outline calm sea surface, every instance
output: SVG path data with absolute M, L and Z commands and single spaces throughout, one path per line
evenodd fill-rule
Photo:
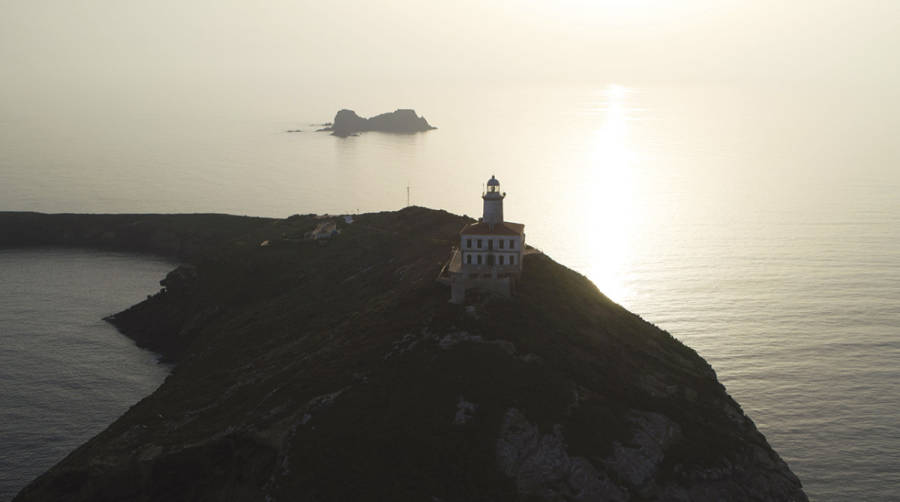
M 130 407 L 157 387 L 168 373 L 168 368 L 157 363 L 154 354 L 141 349 L 102 320 L 103 316 L 123 310 L 158 289 L 158 282 L 174 265 L 151 257 L 86 251 L 40 250 L 0 250 L 0 371 L 0 500 L 9 500 L 26 484 L 103 429 Z
M 215 91 L 156 97 L 78 95 L 27 107 L 7 106 L 0 127 L 0 209 L 54 212 L 220 212 L 271 216 L 392 210 L 405 206 L 408 185 L 412 203 L 478 216 L 482 184 L 494 173 L 507 193 L 505 216 L 525 224 L 528 242 L 592 279 L 606 295 L 674 334 L 711 362 L 724 384 L 802 480 L 809 495 L 816 500 L 893 500 L 900 485 L 900 180 L 900 94 L 897 90 L 776 86 L 764 89 L 602 85 L 595 87 L 369 89 L 295 90 L 284 94 L 226 99 Z M 168 266 L 139 258 L 77 255 L 92 276 L 123 277 L 126 271 L 148 279 L 56 296 L 60 281 L 51 275 L 20 276 L 16 288 L 6 287 L 6 277 L 41 261 L 65 268 L 73 256 L 41 252 L 0 255 L 4 286 L 0 296 L 0 319 L 10 318 L 7 304 L 43 302 L 53 311 L 79 310 L 85 317 L 39 315 L 0 326 L 21 331 L 20 339 L 42 342 L 20 349 L 28 353 L 7 358 L 9 343 L 4 338 L 3 399 L 28 380 L 66 398 L 66 414 L 83 413 L 98 392 L 126 395 L 65 446 L 38 455 L 53 462 L 158 384 L 166 370 L 98 320 L 155 290 Z M 400 107 L 413 107 L 440 129 L 412 136 L 371 133 L 342 140 L 313 130 L 343 106 L 367 116 Z M 103 376 L 46 376 L 34 368 L 47 353 L 92 370 L 109 369 Z M 81 352 L 45 348 L 57 344 L 90 344 L 87 353 L 102 360 L 132 360 L 134 371 L 115 364 L 84 363 Z M 34 433 L 41 444 L 69 437 L 68 429 L 46 426 Z M 3 405 L 4 427 L 21 427 Z M 136 384 L 125 392 L 109 387 L 132 378 Z

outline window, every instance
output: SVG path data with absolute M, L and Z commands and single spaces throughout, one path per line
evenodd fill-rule
M 515 247 L 515 241 L 513 239 L 509 239 L 509 247 L 510 249 L 514 249 Z
M 482 239 L 477 239 L 477 246 L 480 250 L 482 247 Z
M 505 256 L 501 255 L 499 257 L 499 265 L 503 265 L 504 263 L 504 257 Z
M 471 248 L 472 246 L 472 242 L 471 238 L 467 238 L 469 239 L 466 239 L 466 248 Z
M 505 241 L 501 239 L 499 241 L 499 247 L 500 249 L 504 249 Z
M 508 258 L 510 258 L 509 263 L 510 264 L 512 265 L 515 264 L 515 255 L 512 255 Z
M 467 254 L 467 258 L 466 262 L 467 264 L 471 264 L 472 262 L 472 256 L 471 254 Z
M 482 263 L 482 255 L 478 255 L 477 258 L 477 264 L 481 265 Z

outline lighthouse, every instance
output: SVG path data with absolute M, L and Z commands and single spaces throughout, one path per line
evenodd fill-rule
M 488 181 L 482 194 L 483 204 L 483 216 L 479 221 L 466 225 L 460 232 L 459 247 L 454 249 L 447 268 L 451 290 L 451 301 L 455 303 L 463 303 L 466 289 L 478 288 L 495 292 L 505 296 L 511 296 L 522 271 L 522 259 L 525 248 L 524 224 L 504 221 L 503 203 L 507 193 L 500 192 L 500 183 L 493 174 Z
M 503 200 L 506 194 L 499 191 L 499 182 L 493 174 L 491 178 L 487 183 L 487 190 L 482 194 L 483 204 L 483 216 L 482 220 L 492 228 L 497 224 L 503 222 Z

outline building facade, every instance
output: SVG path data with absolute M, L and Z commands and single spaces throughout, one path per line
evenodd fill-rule
M 510 297 L 522 270 L 522 259 L 525 248 L 524 224 L 503 221 L 503 201 L 506 195 L 500 192 L 498 180 L 492 175 L 482 196 L 483 202 L 483 216 L 479 221 L 465 226 L 460 232 L 460 245 L 452 255 L 448 269 L 450 277 L 451 293 L 451 301 L 455 303 L 463 303 L 466 289 L 476 288 L 487 289 Z

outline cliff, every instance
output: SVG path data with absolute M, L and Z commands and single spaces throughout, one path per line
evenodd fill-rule
M 332 135 L 344 137 L 367 131 L 375 131 L 406 134 L 431 130 L 436 128 L 430 125 L 424 117 L 418 117 L 413 109 L 399 109 L 393 112 L 381 114 L 367 119 L 359 116 L 353 110 L 343 109 L 338 111 L 331 126 L 323 129 L 325 131 L 332 131 Z
M 14 500 L 676 500 L 806 500 L 799 481 L 722 386 L 711 367 L 690 348 L 606 298 L 586 278 L 541 255 L 527 255 L 518 295 L 508 300 L 474 293 L 465 307 L 448 304 L 448 289 L 433 280 L 466 219 L 440 211 L 409 207 L 399 212 L 360 215 L 328 244 L 295 239 L 322 221 L 310 215 L 275 220 L 203 215 L 159 216 L 0 215 L 0 243 L 90 245 L 99 239 L 106 247 L 135 249 L 130 227 L 171 236 L 160 241 L 147 240 L 148 251 L 177 250 L 185 264 L 168 275 L 159 294 L 113 317 L 119 329 L 178 361 L 164 385 L 27 487 Z M 8 229 L 21 227 L 23 218 L 31 222 L 27 235 L 12 236 Z M 201 220 L 221 226 L 210 232 Z

